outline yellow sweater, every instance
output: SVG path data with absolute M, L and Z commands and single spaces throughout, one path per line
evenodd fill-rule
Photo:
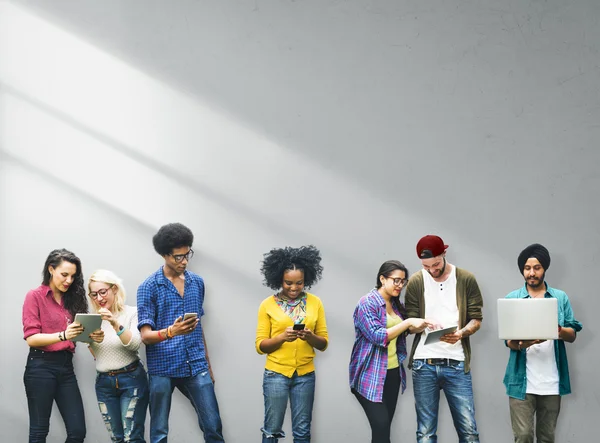
M 296 370 L 299 376 L 315 371 L 313 360 L 315 355 L 314 348 L 304 340 L 298 339 L 292 342 L 284 342 L 280 348 L 268 354 L 265 368 L 291 378 Z M 284 332 L 287 327 L 293 326 L 293 321 L 277 304 L 272 294 L 262 302 L 258 311 L 258 320 L 255 345 L 258 354 L 265 354 L 260 350 L 260 345 L 263 340 L 274 337 Z M 320 299 L 313 294 L 307 293 L 306 308 L 306 317 L 304 323 L 313 333 L 328 340 L 328 336 L 324 308 Z

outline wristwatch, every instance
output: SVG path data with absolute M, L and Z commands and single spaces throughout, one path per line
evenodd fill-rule
M 125 329 L 123 325 L 119 325 L 119 329 L 116 334 L 118 336 L 119 336 L 123 333 Z

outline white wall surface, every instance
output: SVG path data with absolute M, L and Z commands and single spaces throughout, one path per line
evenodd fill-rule
M 136 286 L 162 263 L 152 248 L 151 237 L 163 223 L 179 221 L 188 225 L 196 235 L 191 269 L 206 278 L 208 291 L 203 322 L 217 382 L 216 388 L 228 443 L 259 441 L 263 414 L 261 382 L 264 359 L 253 350 L 256 309 L 269 290 L 262 286 L 259 267 L 262 254 L 273 247 L 313 243 L 323 251 L 324 279 L 312 289 L 325 302 L 330 334 L 330 349 L 317 356 L 317 393 L 312 440 L 363 443 L 371 438 L 366 418 L 347 386 L 347 364 L 353 340 L 352 312 L 356 301 L 372 287 L 379 264 L 390 258 L 403 260 L 415 272 L 419 264 L 413 248 L 422 234 L 437 233 L 450 245 L 448 260 L 475 273 L 485 296 L 484 324 L 473 340 L 473 375 L 478 424 L 484 443 L 512 441 L 507 398 L 502 383 L 508 352 L 497 338 L 494 301 L 522 284 L 515 260 L 522 248 L 535 241 L 545 244 L 552 254 L 548 283 L 567 292 L 584 329 L 574 344 L 567 345 L 574 394 L 564 398 L 557 434 L 557 442 L 595 442 L 600 399 L 595 370 L 600 364 L 592 320 L 600 307 L 595 291 L 600 244 L 598 227 L 600 110 L 600 3 L 594 0 L 420 1 L 139 1 L 0 1 L 0 356 L 0 421 L 4 441 L 25 442 L 29 428 L 22 377 L 28 348 L 22 339 L 21 308 L 25 292 L 39 284 L 43 262 L 50 249 L 66 247 L 81 256 L 86 277 L 97 268 L 108 268 L 122 276 L 134 305 Z M 86 409 L 89 442 L 109 441 L 95 402 L 93 361 L 82 347 L 74 359 Z M 191 405 L 178 392 L 171 416 L 171 441 L 202 441 Z M 393 428 L 394 441 L 414 441 L 415 421 L 411 379 L 408 390 L 400 399 Z M 456 441 L 450 415 L 443 401 L 439 431 L 440 441 Z M 55 410 L 48 443 L 64 441 L 64 428 Z

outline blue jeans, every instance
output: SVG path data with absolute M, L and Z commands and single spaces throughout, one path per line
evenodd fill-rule
M 145 443 L 144 434 L 146 413 L 149 400 L 147 374 L 140 362 L 138 366 L 134 371 L 111 375 L 111 373 L 98 373 L 95 387 L 98 405 L 112 442 L 117 443 L 129 442 L 134 443 Z
M 428 364 L 423 360 L 415 360 L 413 364 L 412 373 L 415 403 L 417 418 L 417 442 L 437 442 L 437 431 L 440 390 L 444 391 L 452 416 L 453 422 L 459 438 L 459 443 L 470 442 L 479 442 L 479 435 L 476 426 L 471 374 L 464 372 L 464 362 L 451 361 L 447 364 L 439 365 Z
M 74 371 L 72 361 L 73 354 L 67 351 L 47 352 L 32 348 L 31 347 L 24 375 L 24 382 L 28 403 L 30 425 L 29 430 L 29 443 L 45 443 L 49 430 L 50 417 L 54 400 L 55 401 L 65 424 L 67 436 L 65 443 L 83 443 L 86 433 L 84 410 L 80 392 Z
M 169 429 L 168 421 L 170 412 L 172 395 L 175 387 L 190 400 L 196 412 L 200 428 L 204 434 L 205 443 L 224 442 L 222 431 L 222 425 L 217 401 L 212 380 L 208 371 L 204 371 L 194 376 L 178 378 L 150 375 L 149 377 L 151 422 L 150 427 L 150 443 L 166 443 Z
M 263 379 L 263 390 L 265 410 L 264 425 L 261 430 L 263 435 L 262 443 L 277 443 L 279 438 L 284 438 L 285 434 L 282 429 L 288 400 L 290 400 L 292 417 L 292 431 L 294 443 L 309 443 L 311 439 L 310 431 L 311 427 L 315 385 L 315 373 L 313 372 L 300 376 L 296 373 L 290 378 L 278 373 L 265 369 Z

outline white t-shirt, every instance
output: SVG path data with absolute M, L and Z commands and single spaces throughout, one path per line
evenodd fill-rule
M 532 346 L 526 349 L 526 362 L 527 384 L 526 393 L 540 395 L 559 395 L 559 375 L 556 360 L 553 340 L 549 340 Z
M 137 308 L 132 306 L 125 305 L 123 311 L 117 316 L 119 323 L 132 332 L 132 337 L 128 344 L 123 344 L 120 337 L 116 335 L 115 331 L 108 321 L 102 321 L 101 327 L 104 332 L 104 339 L 102 343 L 98 343 L 92 342 L 91 347 L 96 358 L 96 370 L 100 372 L 106 372 L 122 368 L 130 364 L 139 359 L 138 350 L 141 343 L 141 337 L 137 325 L 138 321 Z
M 422 270 L 424 286 L 425 312 L 425 318 L 434 319 L 444 327 L 454 326 L 458 325 L 459 315 L 456 297 L 456 267 L 452 266 L 451 272 L 447 279 L 443 282 L 436 282 L 426 270 Z M 424 345 L 426 335 L 422 335 L 414 355 L 414 359 L 439 358 L 446 358 L 460 361 L 464 361 L 464 352 L 460 340 L 454 344 L 445 343 L 440 341 L 429 345 Z

